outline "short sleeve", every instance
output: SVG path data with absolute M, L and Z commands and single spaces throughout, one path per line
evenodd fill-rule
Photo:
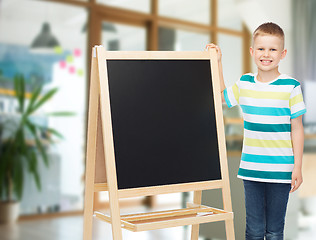
M 306 109 L 305 104 L 303 100 L 303 97 L 300 84 L 295 87 L 294 88 L 291 93 L 290 98 L 289 104 L 291 113 L 291 119 L 297 118 L 305 113 L 306 113 Z
M 226 103 L 229 108 L 233 107 L 239 104 L 239 100 L 240 90 L 238 86 L 238 80 L 234 85 L 225 89 L 223 93 L 224 93 L 224 98 Z

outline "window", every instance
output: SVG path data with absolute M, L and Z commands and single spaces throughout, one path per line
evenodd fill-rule
M 159 0 L 159 15 L 161 16 L 179 19 L 187 21 L 195 22 L 205 24 L 209 24 L 210 22 L 210 12 L 211 14 L 210 0 L 201 0 L 197 1 L 185 0 L 172 0 L 174 1 L 166 0 Z
M 242 24 L 233 0 L 201 0 L 197 1 L 183 0 L 75 0 L 66 0 L 62 2 L 45 1 L 1 0 L 0 5 L 0 98 L 0 114 L 6 114 L 7 109 L 15 109 L 8 99 L 3 100 L 4 96 L 2 89 L 12 88 L 12 79 L 16 73 L 22 73 L 31 82 L 45 84 L 45 88 L 58 87 L 59 91 L 51 103 L 46 106 L 45 111 L 71 111 L 77 113 L 72 118 L 43 118 L 39 120 L 63 133 L 65 139 L 61 140 L 51 148 L 51 156 L 53 163 L 48 170 L 42 165 L 43 183 L 43 192 L 37 192 L 33 179 L 26 180 L 26 192 L 22 204 L 22 214 L 31 214 L 39 212 L 57 211 L 82 210 L 83 194 L 83 177 L 84 173 L 87 109 L 87 93 L 89 77 L 89 65 L 91 51 L 88 47 L 103 44 L 107 50 L 138 51 L 150 50 L 171 51 L 202 51 L 207 43 L 214 41 L 221 46 L 223 53 L 223 65 L 226 84 L 230 85 L 239 78 L 243 70 L 243 60 L 244 51 L 242 47 L 247 37 L 243 32 Z M 30 47 L 36 38 L 47 26 L 60 46 L 48 51 L 41 51 Z M 34 201 L 29 197 L 36 193 L 39 201 Z M 126 15 L 127 10 L 134 12 L 130 15 Z M 157 5 L 151 7 L 152 2 Z
M 146 13 L 150 13 L 150 0 L 109 0 L 96 0 L 96 2 L 101 4 L 108 5 L 108 6 L 121 8 L 129 10 L 142 12 Z
M 146 51 L 146 29 L 141 27 L 137 27 L 130 25 L 125 25 L 116 23 L 108 22 L 102 22 L 102 45 L 108 50 L 112 51 L 116 50 L 127 51 Z
M 37 84 L 43 84 L 45 90 L 57 87 L 58 91 L 51 101 L 43 106 L 43 112 L 53 112 L 66 111 L 76 114 L 71 117 L 52 117 L 42 114 L 34 115 L 33 120 L 45 127 L 54 128 L 63 135 L 64 139 L 56 139 L 57 143 L 49 145 L 49 154 L 50 164 L 47 169 L 42 162 L 39 166 L 40 177 L 42 184 L 42 192 L 38 191 L 32 176 L 25 174 L 24 194 L 21 204 L 21 214 L 29 214 L 62 211 L 80 210 L 83 206 L 83 183 L 82 178 L 84 174 L 85 146 L 86 95 L 87 81 L 86 77 L 87 69 L 86 64 L 87 32 L 85 28 L 88 18 L 87 9 L 79 7 L 42 1 L 1 0 L 0 31 L 0 89 L 13 91 L 13 79 L 16 74 L 22 74 L 27 80 L 27 88 L 29 92 Z M 49 31 L 57 45 L 52 48 L 44 47 L 41 37 L 44 31 Z M 11 114 L 15 112 L 15 108 L 10 108 L 8 104 L 5 111 L 1 111 L 0 115 Z M 9 103 L 15 101 L 1 90 L 0 97 L 5 99 Z

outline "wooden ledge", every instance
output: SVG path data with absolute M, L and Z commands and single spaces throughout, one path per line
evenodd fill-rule
M 127 189 L 119 189 L 118 192 L 118 197 L 121 198 L 139 197 L 146 196 L 151 196 L 161 194 L 165 194 L 177 192 L 187 192 L 201 190 L 219 189 L 223 187 L 223 180 L 214 180 L 210 181 L 206 181 L 189 183 L 179 184 L 164 185 L 160 186 L 148 187 L 133 188 Z M 94 192 L 107 191 L 108 191 L 108 184 L 106 183 L 95 183 L 94 186 Z
M 198 205 L 188 204 L 188 206 L 193 206 L 188 208 L 172 210 L 144 213 L 121 215 L 121 220 L 122 228 L 135 232 L 152 230 L 188 225 L 192 225 L 210 222 L 226 220 L 233 220 L 233 212 L 227 212 L 223 210 L 202 205 Z M 95 212 L 95 216 L 100 220 L 111 223 L 111 217 L 99 212 Z
M 106 183 L 95 183 L 94 186 L 94 192 L 107 191 L 108 191 L 108 184 Z

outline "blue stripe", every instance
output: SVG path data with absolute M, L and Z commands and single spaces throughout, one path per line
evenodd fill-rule
M 254 131 L 265 132 L 291 132 L 291 124 L 267 124 L 253 123 L 245 121 L 244 122 L 244 128 L 248 130 Z
M 276 81 L 271 83 L 271 85 L 293 85 L 294 87 L 294 88 L 300 85 L 300 84 L 297 80 L 293 79 L 279 79 Z
M 304 109 L 302 110 L 297 112 L 291 115 L 291 119 L 294 119 L 306 113 L 306 109 Z
M 263 115 L 272 116 L 290 116 L 291 114 L 291 112 L 289 108 L 283 108 L 265 107 L 259 107 L 244 105 L 240 105 L 242 109 L 243 112 L 247 114 Z
M 292 174 L 292 172 L 281 172 L 265 171 L 261 171 L 251 170 L 240 168 L 239 167 L 238 175 L 246 177 L 256 178 L 265 179 L 274 179 L 287 180 L 291 180 Z
M 248 75 L 243 75 L 240 79 L 240 81 L 247 81 L 253 83 L 255 83 L 254 78 L 254 76 Z
M 271 156 L 261 155 L 257 155 L 242 153 L 241 159 L 242 161 L 258 163 L 275 164 L 294 164 L 294 156 Z
M 224 98 L 228 107 L 231 108 L 232 106 L 232 105 L 228 97 L 227 89 L 228 88 L 224 89 Z

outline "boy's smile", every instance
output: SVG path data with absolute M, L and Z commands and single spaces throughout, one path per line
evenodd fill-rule
M 274 71 L 278 72 L 278 65 L 281 59 L 285 57 L 287 49 L 283 49 L 284 42 L 283 44 L 283 39 L 277 36 L 266 34 L 268 35 L 260 35 L 255 38 L 253 46 L 250 49 L 251 56 L 254 58 L 255 63 L 258 67 L 258 71 L 270 72 L 270 71 L 274 72 Z

